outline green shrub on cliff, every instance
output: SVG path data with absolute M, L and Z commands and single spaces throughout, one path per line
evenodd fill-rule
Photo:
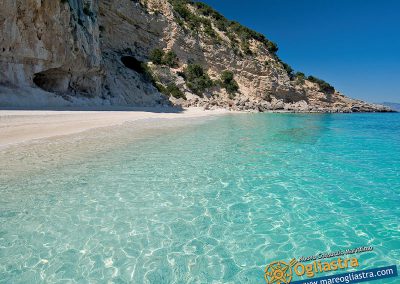
M 227 31 L 227 27 L 229 26 L 229 21 L 223 16 L 215 10 L 206 4 L 201 2 L 195 2 L 194 5 L 197 10 L 197 12 L 201 15 L 212 19 L 215 25 L 219 30 L 223 31 Z
M 245 41 L 242 41 L 241 46 L 241 48 L 244 54 L 248 55 L 252 55 L 252 51 L 251 51 L 249 42 L 247 40 L 243 40 Z
M 230 96 L 234 96 L 237 92 L 239 90 L 239 86 L 235 79 L 234 80 L 234 75 L 231 71 L 225 70 L 221 75 L 221 87 L 225 88 L 227 92 Z
M 176 53 L 172 51 L 169 51 L 165 53 L 162 49 L 156 49 L 152 50 L 149 56 L 149 58 L 154 64 L 159 65 L 166 65 L 170 67 L 177 67 L 178 65 L 178 59 Z
M 282 61 L 280 61 L 282 65 L 286 72 L 287 72 L 288 76 L 292 78 L 293 77 L 293 73 L 294 71 L 290 65 Z
M 218 35 L 215 31 L 212 25 L 212 21 L 208 18 L 212 14 L 205 4 L 203 7 L 202 3 L 196 3 L 180 0 L 169 0 L 173 6 L 175 12 L 180 18 L 177 19 L 177 23 L 184 27 L 187 26 L 191 30 L 197 33 L 202 32 L 207 35 L 218 43 L 220 41 L 220 37 Z M 200 16 L 192 12 L 188 7 L 187 3 L 194 5 L 198 7 L 199 11 L 203 16 Z
M 170 0 L 169 2 L 171 3 L 175 12 L 181 17 L 185 20 L 188 20 L 191 16 L 192 13 L 190 11 L 187 6 L 187 1 L 183 0 Z
M 214 15 L 220 14 L 217 12 L 212 8 L 208 5 L 204 3 L 200 2 L 195 2 L 194 5 L 197 9 L 198 12 L 202 15 L 208 17 L 214 17 Z
M 308 76 L 308 80 L 319 85 L 320 89 L 320 91 L 325 92 L 323 93 L 333 94 L 335 91 L 334 87 L 330 85 L 330 84 L 323 80 L 315 77 L 313 76 Z
M 189 1 L 181 0 L 170 0 L 170 4 L 171 3 L 176 14 L 183 19 L 184 22 L 177 22 L 182 25 L 185 23 L 189 26 L 189 28 L 194 30 L 200 26 L 201 25 L 201 21 L 200 17 L 197 16 L 191 12 L 187 5 Z
M 304 84 L 306 77 L 304 73 L 300 72 L 296 72 L 294 75 L 294 78 L 299 82 L 297 83 Z
M 159 82 L 156 82 L 154 85 L 159 92 L 163 94 L 168 96 L 168 93 L 166 87 Z
M 200 96 L 203 94 L 206 89 L 211 87 L 213 86 L 213 82 L 200 64 L 189 64 L 185 70 L 185 72 L 184 70 L 187 85 L 191 91 Z
M 168 84 L 167 87 L 166 87 L 159 82 L 158 81 L 155 85 L 155 86 L 159 92 L 167 96 L 171 96 L 178 99 L 181 98 L 185 99 L 186 101 L 186 97 L 184 93 L 173 83 Z
M 173 51 L 169 51 L 163 56 L 162 63 L 170 67 L 177 67 L 178 65 L 178 59 L 176 53 Z
M 169 95 L 173 96 L 173 97 L 178 99 L 181 98 L 186 99 L 186 97 L 185 95 L 175 84 L 171 83 L 172 84 L 168 84 L 166 90 L 167 91 Z
M 278 50 L 279 49 L 276 43 L 273 42 L 268 40 L 267 45 L 266 43 L 267 48 L 269 51 L 270 52 L 273 54 L 275 54 Z
M 300 72 L 296 72 L 294 75 L 295 77 L 301 79 L 305 79 L 306 77 L 304 73 Z
M 202 18 L 201 23 L 202 21 L 203 29 L 204 33 L 208 35 L 211 38 L 220 40 L 219 39 L 219 37 L 215 31 L 212 26 L 212 24 L 210 20 L 205 18 Z
M 157 49 L 152 50 L 150 54 L 150 59 L 154 64 L 161 65 L 163 62 L 163 58 L 165 54 L 163 50 L 161 49 Z

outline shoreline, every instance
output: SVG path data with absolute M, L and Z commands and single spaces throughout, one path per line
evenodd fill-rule
M 172 108 L 164 108 L 160 107 L 154 108 L 149 107 L 137 108 L 133 107 L 129 108 L 97 108 L 84 107 L 80 108 L 31 109 L 0 109 L 0 149 L 22 143 L 43 139 L 47 139 L 62 136 L 66 136 L 80 133 L 98 128 L 104 128 L 122 125 L 126 123 L 144 121 L 155 125 L 159 120 L 192 119 L 203 119 L 226 114 L 249 113 L 255 113 L 257 112 L 236 111 L 224 109 L 220 109 L 206 110 L 201 107 L 191 107 L 182 109 Z M 326 114 L 326 112 L 296 112 L 284 110 L 265 111 L 264 113 L 295 114 Z M 333 112 L 329 114 L 346 114 Z
M 202 108 L 189 108 L 181 110 L 160 108 L 131 108 L 133 109 L 113 110 L 108 109 L 102 110 L 83 110 L 79 109 L 73 110 L 0 110 L 0 149 L 18 144 L 25 143 L 37 140 L 72 135 L 99 128 L 104 128 L 122 125 L 126 123 L 137 122 L 143 121 L 147 123 L 157 124 L 159 120 L 192 119 L 202 119 L 230 113 L 235 113 L 224 109 L 212 110 L 205 110 Z

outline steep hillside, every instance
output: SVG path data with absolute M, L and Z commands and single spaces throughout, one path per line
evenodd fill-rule
M 236 110 L 251 110 L 260 111 L 277 110 L 326 112 L 387 111 L 387 108 L 350 99 L 337 92 L 331 85 L 315 77 L 307 77 L 301 73 L 296 73 L 276 55 L 278 47 L 262 35 L 224 17 L 206 5 L 188 0 L 145 0 L 141 1 L 123 0 L 53 0 L 38 1 L 30 0 L 4 0 L 0 18 L 1 29 L 0 42 L 0 106 L 120 105 L 147 106 L 163 105 L 202 106 L 206 108 L 221 107 Z

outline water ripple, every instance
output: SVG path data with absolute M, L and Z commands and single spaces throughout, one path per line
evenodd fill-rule
M 48 144 L 36 144 L 25 148 L 4 150 L 0 155 L 3 163 L 0 174 L 0 283 L 85 283 L 89 282 L 130 283 L 263 283 L 263 269 L 271 261 L 364 246 L 374 246 L 374 251 L 360 255 L 360 269 L 400 263 L 400 178 L 400 139 L 400 115 L 251 115 L 225 116 L 200 125 L 170 127 L 158 134 L 151 132 L 139 138 L 125 126 L 113 131 L 92 133 L 88 139 L 78 136 L 71 140 L 60 138 Z

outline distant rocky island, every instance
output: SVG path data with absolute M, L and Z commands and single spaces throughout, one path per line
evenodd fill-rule
M 389 108 L 395 111 L 400 112 L 400 103 L 387 102 L 384 102 L 380 104 L 386 106 Z
M 210 7 L 200 2 L 184 0 L 89 0 L 85 1 L 71 0 L 37 1 L 31 0 L 5 0 L 1 9 L 0 107 L 25 106 L 47 107 L 52 106 L 114 106 L 200 106 L 207 109 L 224 108 L 229 110 L 315 112 L 385 112 L 391 109 L 387 107 L 352 99 L 343 95 L 328 83 L 316 77 L 296 72 L 277 56 L 278 46 L 263 35 L 226 18 Z

